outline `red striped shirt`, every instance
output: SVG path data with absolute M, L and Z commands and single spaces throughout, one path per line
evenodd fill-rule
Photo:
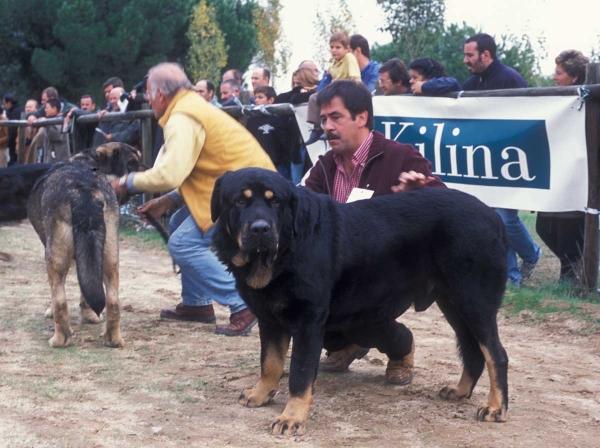
M 344 203 L 346 202 L 353 188 L 359 187 L 360 178 L 366 164 L 370 147 L 373 139 L 373 134 L 371 131 L 367 137 L 351 157 L 353 168 L 352 172 L 349 176 L 345 171 L 342 155 L 334 154 L 334 159 L 336 166 L 336 171 L 334 180 L 332 196 L 337 202 Z

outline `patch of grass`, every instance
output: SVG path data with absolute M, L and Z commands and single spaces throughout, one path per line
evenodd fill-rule
M 125 215 L 120 215 L 120 241 L 126 241 L 134 247 L 141 249 L 159 249 L 164 251 L 168 251 L 165 242 L 156 230 L 141 228 L 141 221 L 132 217 Z
M 507 315 L 515 315 L 525 311 L 532 311 L 538 318 L 543 319 L 545 315 L 558 313 L 567 315 L 587 323 L 584 332 L 594 333 L 600 330 L 600 323 L 597 318 L 600 313 L 600 307 L 597 294 L 586 294 L 581 287 L 570 283 L 557 281 L 560 267 L 558 260 L 540 239 L 535 230 L 536 214 L 525 211 L 518 214 L 534 239 L 542 248 L 543 255 L 527 285 L 520 288 L 508 286 L 505 294 L 503 307 Z
M 550 284 L 534 288 L 525 287 L 519 288 L 508 286 L 504 298 L 503 307 L 507 316 L 516 315 L 524 311 L 532 311 L 537 318 L 542 319 L 549 314 L 562 314 L 586 323 L 581 333 L 585 335 L 594 334 L 600 331 L 600 319 L 596 316 L 600 315 L 600 306 L 596 302 L 595 297 L 582 297 L 579 290 L 567 284 Z

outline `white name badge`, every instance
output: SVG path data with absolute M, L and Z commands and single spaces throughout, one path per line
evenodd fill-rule
M 353 188 L 346 202 L 347 203 L 354 202 L 360 200 L 368 199 L 372 197 L 374 193 L 374 191 L 366 189 L 357 188 Z

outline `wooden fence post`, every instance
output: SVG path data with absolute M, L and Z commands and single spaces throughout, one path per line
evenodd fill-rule
M 586 115 L 585 119 L 586 141 L 588 160 L 588 208 L 595 210 L 600 210 L 600 161 L 599 157 L 600 145 L 600 99 L 591 97 L 586 100 Z M 598 214 L 588 213 L 585 219 L 585 237 L 583 259 L 584 268 L 583 277 L 583 283 L 588 293 L 596 292 L 597 288 L 600 261 L 599 218 Z M 585 84 L 600 84 L 600 63 L 594 63 L 587 66 L 587 74 Z

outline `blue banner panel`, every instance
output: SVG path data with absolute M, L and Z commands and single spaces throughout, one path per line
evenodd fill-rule
M 375 129 L 390 139 L 415 146 L 432 164 L 432 171 L 445 182 L 458 184 L 550 190 L 551 164 L 550 147 L 545 120 L 479 119 L 445 119 L 386 116 L 375 116 Z

